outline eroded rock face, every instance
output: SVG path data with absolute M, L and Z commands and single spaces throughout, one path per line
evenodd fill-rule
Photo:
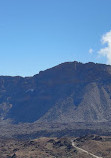
M 90 63 L 84 64 L 76 62 L 71 62 L 67 63 L 64 63 L 42 72 L 32 77 L 27 77 L 25 78 L 17 76 L 16 77 L 2 76 L 0 78 L 0 119 L 12 119 L 15 123 L 24 122 L 32 122 L 36 121 L 49 122 L 59 122 L 63 123 L 74 122 L 104 122 L 111 121 L 111 66 L 106 65 L 102 64 L 98 64 Z

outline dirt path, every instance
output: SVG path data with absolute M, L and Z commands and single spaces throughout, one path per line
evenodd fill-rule
M 97 156 L 81 148 L 77 147 L 73 141 L 72 142 L 72 146 L 78 150 L 78 151 L 83 152 L 93 157 L 94 158 L 103 158 L 98 156 Z

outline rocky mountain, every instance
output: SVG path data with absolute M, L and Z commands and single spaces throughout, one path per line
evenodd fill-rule
M 111 66 L 103 64 L 87 63 L 85 64 L 74 61 L 76 62 L 67 62 L 41 72 L 33 77 L 25 77 L 25 78 L 18 76 L 13 77 L 9 76 L 0 76 L 0 120 L 11 120 L 15 123 L 21 123 L 44 122 L 72 123 L 75 122 L 110 122 L 111 120 Z

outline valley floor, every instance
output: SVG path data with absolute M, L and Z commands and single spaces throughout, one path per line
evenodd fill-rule
M 64 138 L 48 138 L 44 137 L 36 139 L 30 140 L 25 140 L 9 139 L 5 139 L 1 138 L 0 141 L 0 157 L 3 158 L 95 158 L 93 157 L 102 158 L 111 158 L 111 137 L 105 137 L 94 135 L 89 135 L 91 136 L 87 136 L 75 138 L 70 137 Z

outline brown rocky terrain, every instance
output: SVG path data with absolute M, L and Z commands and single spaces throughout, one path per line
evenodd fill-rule
M 106 158 L 110 158 L 111 156 L 111 137 L 102 137 L 95 135 L 89 135 L 91 136 L 87 136 L 75 138 L 71 137 L 63 138 L 47 138 L 45 137 L 37 139 L 29 140 L 24 140 L 6 139 L 0 139 L 0 157 L 5 158 L 91 158 L 91 156 L 84 152 L 80 151 L 72 146 L 72 140 L 77 144 L 75 145 L 99 157 Z

